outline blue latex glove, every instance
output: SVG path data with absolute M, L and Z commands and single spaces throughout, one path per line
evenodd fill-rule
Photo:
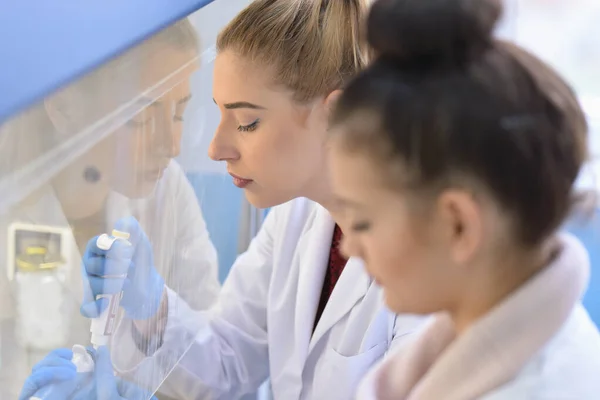
M 116 240 L 109 250 L 101 250 L 96 243 L 98 236 L 89 241 L 83 258 L 84 298 L 81 308 L 82 315 L 89 318 L 96 318 L 108 305 L 108 300 L 104 298 L 96 300 L 98 295 L 107 294 L 113 294 L 124 291 L 120 304 L 131 319 L 147 319 L 153 316 L 159 308 L 164 288 L 164 280 L 157 272 L 154 266 L 152 246 L 148 238 L 134 217 L 126 217 L 116 222 L 114 229 L 131 234 L 129 239 L 130 245 L 121 240 Z
M 114 376 L 112 365 L 108 348 L 100 347 L 97 352 L 91 349 L 95 362 L 94 371 L 90 373 L 77 373 L 75 365 L 71 362 L 72 352 L 68 349 L 59 349 L 52 352 L 33 368 L 32 374 L 26 381 L 18 400 L 29 400 L 31 396 L 40 396 L 44 400 L 157 400 L 150 394 L 131 383 Z
M 79 388 L 85 387 L 92 374 L 78 374 L 75 366 L 71 361 L 74 353 L 69 349 L 57 349 L 48 354 L 45 358 L 33 367 L 31 375 L 26 380 L 18 400 L 29 400 L 31 396 L 37 395 L 41 397 L 45 400 L 65 400 Z
M 116 377 L 114 375 L 109 351 L 107 347 L 102 346 L 94 353 L 95 365 L 93 375 L 93 379 L 82 389 L 75 392 L 68 400 L 157 400 L 156 397 L 151 397 L 149 392 L 141 389 L 132 383 Z

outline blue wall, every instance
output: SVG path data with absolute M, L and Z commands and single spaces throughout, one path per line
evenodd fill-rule
M 238 237 L 240 225 L 243 191 L 233 185 L 232 180 L 222 174 L 209 174 L 191 173 L 187 175 L 198 199 L 201 199 L 200 204 L 208 230 L 219 257 L 219 278 L 223 281 L 237 256 Z

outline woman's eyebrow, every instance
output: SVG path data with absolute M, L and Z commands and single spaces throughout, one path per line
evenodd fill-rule
M 335 195 L 335 200 L 337 205 L 342 207 L 347 208 L 359 209 L 364 208 L 364 205 L 356 201 L 337 195 Z
M 181 105 L 186 103 L 190 101 L 192 97 L 192 94 L 189 94 L 189 95 L 181 99 L 177 102 L 177 105 Z
M 227 103 L 223 104 L 223 107 L 227 109 L 240 109 L 244 108 L 251 109 L 258 109 L 262 110 L 267 109 L 264 107 L 259 105 L 244 101 L 237 101 L 239 102 Z M 212 100 L 217 104 L 216 100 Z

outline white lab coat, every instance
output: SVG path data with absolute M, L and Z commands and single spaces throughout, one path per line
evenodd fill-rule
M 451 318 L 443 313 L 436 315 L 415 341 L 402 351 L 391 356 L 371 371 L 360 386 L 358 400 L 596 400 L 600 398 L 600 334 L 580 302 L 589 274 L 589 262 L 584 248 L 573 236 L 561 234 L 562 250 L 554 261 L 457 336 Z
M 105 231 L 109 233 L 117 219 L 129 215 L 136 216 L 152 241 L 156 268 L 179 295 L 187 301 L 194 309 L 201 310 L 209 308 L 217 299 L 220 288 L 216 250 L 210 240 L 198 201 L 182 169 L 175 161 L 171 161 L 151 198 L 144 200 L 130 200 L 117 193 L 110 193 L 106 209 L 108 222 Z M 51 188 L 46 188 L 41 196 L 33 203 L 2 216 L 0 236 L 0 257 L 2 269 L 0 276 L 0 320 L 12 320 L 15 316 L 15 305 L 10 291 L 16 289 L 7 282 L 6 266 L 7 236 L 8 225 L 13 222 L 68 227 L 68 222 L 56 197 Z M 73 315 L 71 336 L 66 346 L 89 343 L 90 320 L 80 316 L 79 311 L 83 292 L 80 269 L 81 255 L 71 235 L 70 242 L 72 251 L 68 261 L 71 267 L 67 294 Z M 5 336 L 1 338 L 4 357 L 0 371 L 0 383 L 4 385 L 4 380 L 15 386 L 15 396 L 32 366 L 46 351 L 28 358 L 26 350 L 14 350 L 6 357 L 7 349 L 15 348 L 14 337 Z
M 365 271 L 360 260 L 352 258 L 348 262 L 313 333 L 313 324 L 321 292 L 331 244 L 334 222 L 326 210 L 314 202 L 301 198 L 272 209 L 248 250 L 237 259 L 223 287 L 218 306 L 211 312 L 193 313 L 176 300 L 173 292 L 169 291 L 169 314 L 162 347 L 151 357 L 127 352 L 134 347 L 120 336 L 131 337 L 131 328 L 126 320 L 118 329 L 120 347 L 113 348 L 113 361 L 118 371 L 124 374 L 139 374 L 148 364 L 150 372 L 155 361 L 172 352 L 179 353 L 180 346 L 190 337 L 190 330 L 199 329 L 189 351 L 164 383 L 161 391 L 177 399 L 212 399 L 235 400 L 245 393 L 253 393 L 268 376 L 276 400 L 310 399 L 319 400 L 346 400 L 352 398 L 361 377 L 392 347 L 398 346 L 424 323 L 424 318 L 419 316 L 396 316 L 384 307 L 380 290 Z

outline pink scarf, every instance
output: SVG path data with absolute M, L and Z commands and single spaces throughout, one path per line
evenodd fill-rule
M 372 371 L 365 380 L 359 392 L 358 399 L 397 400 L 473 400 L 512 380 L 531 358 L 544 347 L 563 325 L 580 299 L 587 285 L 589 274 L 589 260 L 584 247 L 573 237 L 567 234 L 558 236 L 563 248 L 555 260 L 476 322 L 461 335 L 456 337 L 452 319 L 445 313 L 436 314 L 431 322 L 408 348 L 400 349 Z

